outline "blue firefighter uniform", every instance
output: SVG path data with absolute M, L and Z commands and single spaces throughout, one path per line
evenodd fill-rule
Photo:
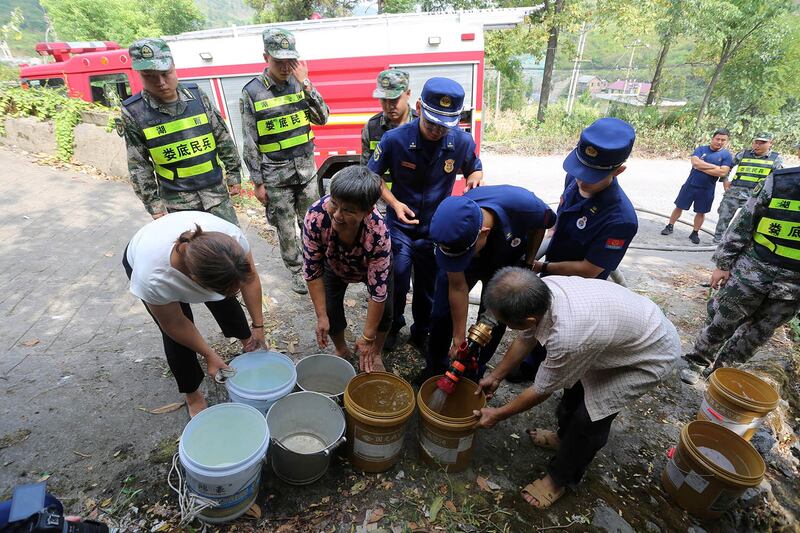
M 422 115 L 426 121 L 449 129 L 439 141 L 428 141 L 421 131 L 421 118 L 386 132 L 381 139 L 367 167 L 381 177 L 389 169 L 393 180 L 391 194 L 413 211 L 418 224 L 405 224 L 400 221 L 391 205 L 387 209 L 386 222 L 391 234 L 394 264 L 394 323 L 390 333 L 395 335 L 404 326 L 404 310 L 413 268 L 414 276 L 414 292 L 412 304 L 413 325 L 411 329 L 412 338 L 421 346 L 430 329 L 430 319 L 436 271 L 433 245 L 429 237 L 430 221 L 438 205 L 451 194 L 457 173 L 462 173 L 465 177 L 482 170 L 481 161 L 476 155 L 476 146 L 472 136 L 456 127 L 463 107 L 464 90 L 456 81 L 443 78 L 430 78 L 423 88 L 420 104 Z
M 479 187 L 469 191 L 462 197 L 449 197 L 438 207 L 431 224 L 431 238 L 437 244 L 436 257 L 440 271 L 436 282 L 427 365 L 428 374 L 435 375 L 444 372 L 449 364 L 448 353 L 453 337 L 453 329 L 449 296 L 448 273 L 463 272 L 470 290 L 479 280 L 485 286 L 498 269 L 508 266 L 520 265 L 525 259 L 530 234 L 535 231 L 548 229 L 554 225 L 557 215 L 533 193 L 520 187 L 505 185 Z M 486 364 L 492 357 L 506 329 L 505 323 L 493 328 L 491 341 L 480 350 L 478 376 L 468 376 L 473 378 L 482 376 Z M 495 217 L 484 244 L 477 252 L 476 238 L 482 227 L 487 227 L 481 210 L 489 211 Z M 484 308 L 482 303 L 478 312 L 483 314 Z M 464 252 L 453 253 L 453 248 Z

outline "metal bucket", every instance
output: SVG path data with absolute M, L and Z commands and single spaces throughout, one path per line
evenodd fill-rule
M 356 374 L 355 370 L 350 362 L 343 358 L 335 355 L 325 354 L 315 354 L 304 358 L 296 364 L 297 386 L 301 391 L 311 391 L 324 394 L 335 400 L 341 405 L 343 396 L 348 383 Z
M 341 408 L 334 400 L 323 394 L 304 391 L 290 394 L 275 402 L 269 410 L 266 417 L 273 446 L 269 455 L 273 470 L 278 477 L 289 484 L 302 485 L 311 483 L 322 477 L 328 468 L 332 451 L 345 441 L 345 418 Z

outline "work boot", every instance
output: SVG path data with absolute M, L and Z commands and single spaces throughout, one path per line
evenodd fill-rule
M 680 379 L 685 383 L 692 385 L 698 382 L 702 377 L 703 379 L 705 367 L 687 359 L 685 355 L 683 358 L 688 366 L 680 371 Z
M 690 241 L 695 244 L 700 244 L 700 240 L 699 235 L 697 231 L 692 231 L 689 237 Z
M 300 272 L 292 274 L 291 288 L 295 293 L 300 294 L 307 294 L 308 292 L 307 286 L 302 274 Z
M 390 352 L 397 348 L 398 344 L 399 335 L 400 329 L 396 329 L 392 328 L 387 334 L 384 344 L 383 349 L 384 352 Z
M 715 236 L 712 241 L 714 243 L 712 244 L 718 245 L 721 241 L 721 239 Z
M 511 383 L 520 383 L 534 381 L 536 374 L 536 370 L 533 366 L 526 362 L 522 362 L 518 367 L 510 372 L 505 378 L 505 380 Z
M 673 224 L 667 224 L 663 230 L 661 231 L 661 235 L 668 235 L 672 234 L 674 229 Z

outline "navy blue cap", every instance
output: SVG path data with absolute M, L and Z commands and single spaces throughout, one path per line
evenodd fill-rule
M 458 124 L 462 110 L 465 94 L 463 87 L 453 79 L 438 77 L 427 79 L 422 90 L 421 97 L 422 113 L 428 121 L 450 128 L 454 127 Z
M 430 225 L 429 234 L 431 239 L 435 244 L 435 255 L 438 266 L 447 272 L 460 272 L 466 270 L 475 252 L 475 248 L 483 221 L 483 217 L 481 209 L 476 202 L 463 196 L 450 196 L 440 203 L 433 216 Z
M 628 158 L 632 150 L 635 139 L 635 129 L 628 123 L 617 118 L 605 117 L 597 120 L 582 131 L 577 146 L 566 158 L 563 163 L 563 169 L 572 176 L 581 181 L 588 183 L 596 183 L 604 179 L 615 169 L 621 166 Z

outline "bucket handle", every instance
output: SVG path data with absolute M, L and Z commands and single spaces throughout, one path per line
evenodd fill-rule
M 300 455 L 313 456 L 323 456 L 327 457 L 331 455 L 331 451 L 337 448 L 346 441 L 346 437 L 343 436 L 330 446 L 329 446 L 324 449 L 317 452 L 306 454 L 302 454 Z M 271 441 L 278 447 L 285 451 L 293 453 L 298 453 L 285 447 L 281 442 L 276 439 L 272 438 Z

